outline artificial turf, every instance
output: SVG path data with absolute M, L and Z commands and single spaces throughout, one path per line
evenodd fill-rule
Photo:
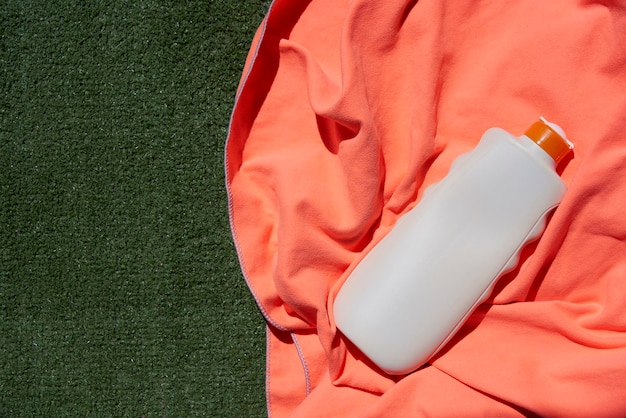
M 268 0 L 124 1 L 3 0 L 0 7 L 0 417 L 111 416 L 264 416 L 264 323 L 241 276 L 228 225 L 227 201 L 224 188 L 223 149 L 235 92 L 252 36 L 266 11 Z

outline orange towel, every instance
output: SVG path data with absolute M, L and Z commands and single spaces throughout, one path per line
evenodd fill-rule
M 233 110 L 226 150 L 226 171 L 232 229 L 244 276 L 267 321 L 267 397 L 270 416 L 561 416 L 626 416 L 626 4 L 622 1 L 563 0 L 473 1 L 275 0 L 254 40 Z M 446 348 L 421 369 L 402 378 L 385 375 L 363 357 L 335 328 L 331 308 L 338 289 L 356 263 L 417 202 L 426 186 L 444 177 L 455 157 L 473 148 L 488 127 L 499 126 L 518 136 L 541 115 L 562 126 L 575 144 L 574 156 L 561 171 L 569 190 L 540 240 L 525 250 L 519 268 L 501 279 L 489 301 L 479 308 Z

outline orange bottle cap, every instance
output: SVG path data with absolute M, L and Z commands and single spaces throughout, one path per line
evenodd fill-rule
M 569 141 L 561 128 L 554 124 L 547 121 L 541 116 L 540 120 L 533 124 L 525 133 L 525 135 L 537 144 L 549 155 L 553 158 L 557 165 L 573 148 L 573 144 Z

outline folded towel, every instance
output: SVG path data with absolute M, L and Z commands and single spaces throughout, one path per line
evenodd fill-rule
M 244 276 L 267 322 L 267 397 L 270 416 L 571 416 L 626 416 L 626 106 L 626 5 L 619 1 L 572 0 L 496 2 L 421 0 L 401 1 L 275 0 L 253 41 L 232 114 L 225 158 L 231 225 Z M 496 125 L 519 136 L 540 114 L 561 126 L 576 145 L 573 157 L 560 170 L 569 190 L 540 240 L 524 249 L 518 269 L 501 278 L 489 300 L 478 309 L 443 350 L 421 369 L 406 376 L 389 376 L 375 367 L 335 329 L 331 307 L 341 284 L 363 256 L 420 199 L 424 188 L 444 177 L 455 157 L 474 148 L 485 129 Z

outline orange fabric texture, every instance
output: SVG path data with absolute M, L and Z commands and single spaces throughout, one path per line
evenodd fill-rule
M 226 172 L 232 230 L 244 276 L 268 323 L 267 399 L 270 416 L 294 416 L 626 416 L 626 114 L 626 3 L 618 1 L 571 0 L 495 2 L 423 0 L 409 1 L 275 0 L 254 40 L 237 95 L 226 147 Z M 409 210 L 419 202 L 423 189 L 444 177 L 455 157 L 474 148 L 485 129 L 497 125 L 518 136 L 541 115 L 561 126 L 575 145 L 574 153 L 559 168 L 569 190 L 541 238 L 523 251 L 519 268 L 501 278 L 488 302 L 481 305 L 450 343 L 424 367 L 406 376 L 389 376 L 377 369 L 335 329 L 331 305 L 343 281 L 367 251 Z

